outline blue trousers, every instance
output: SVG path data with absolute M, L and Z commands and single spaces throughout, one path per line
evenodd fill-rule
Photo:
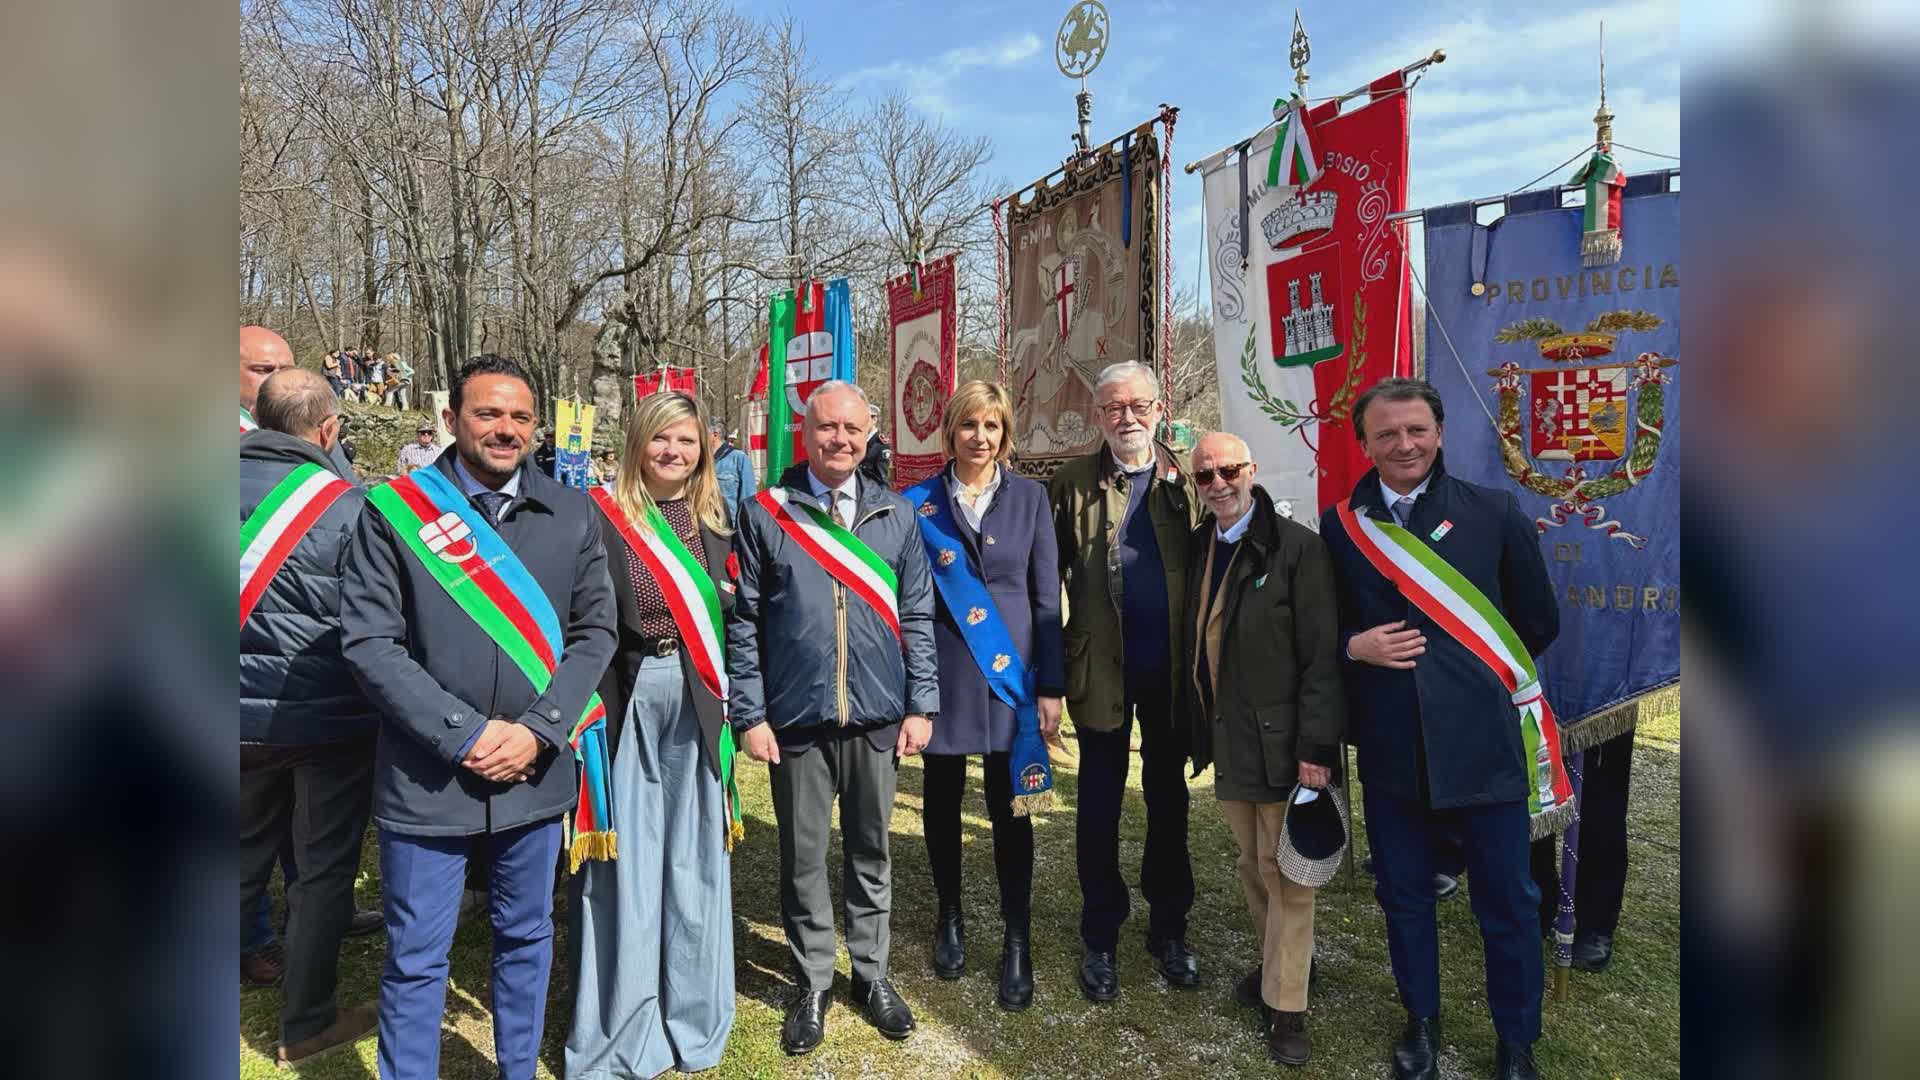
M 484 836 L 422 837 L 380 830 L 380 859 L 388 946 L 379 999 L 379 1075 L 385 1080 L 437 1080 L 451 945 L 464 886 L 470 844 L 484 845 L 490 856 L 489 911 L 493 931 L 492 996 L 496 1059 L 502 1078 L 528 1080 L 534 1076 L 542 1037 L 552 956 L 552 892 L 562 838 L 561 821 L 557 819 Z
M 1540 1036 L 1544 970 L 1538 911 L 1540 893 L 1530 874 L 1529 819 L 1524 801 L 1445 810 L 1430 810 L 1424 803 L 1397 798 L 1366 787 L 1365 792 L 1366 826 L 1374 863 L 1376 897 L 1385 915 L 1392 966 L 1401 1001 L 1412 1016 L 1437 1016 L 1440 1010 L 1439 950 L 1433 882 L 1436 848 L 1450 829 L 1461 839 L 1466 861 L 1468 894 L 1484 941 L 1486 994 L 1495 1030 L 1501 1041 L 1532 1043 Z

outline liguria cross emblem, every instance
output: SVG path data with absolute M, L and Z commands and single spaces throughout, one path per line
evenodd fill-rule
M 462 520 L 457 512 L 447 510 L 432 522 L 421 527 L 417 535 L 430 551 L 445 562 L 458 564 L 472 558 L 478 548 L 473 540 L 469 526 Z

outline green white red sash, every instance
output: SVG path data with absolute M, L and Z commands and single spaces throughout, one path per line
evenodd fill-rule
M 240 527 L 240 576 L 239 621 L 242 626 L 247 621 L 271 580 L 310 528 L 336 500 L 354 486 L 316 463 L 300 464 L 275 486 Z
M 257 422 L 246 408 L 242 406 L 239 413 L 239 434 L 244 434 L 258 428 Z
M 369 503 L 389 521 L 406 547 L 444 590 L 522 672 L 537 693 L 545 693 L 562 654 L 565 639 L 557 613 L 536 580 L 487 519 L 442 472 L 429 466 L 370 490 Z M 589 698 L 568 739 L 579 767 L 579 796 L 574 814 L 568 820 L 569 865 L 576 872 L 584 859 L 611 860 L 618 854 L 613 820 L 604 706 L 596 692 Z
M 660 589 L 695 672 L 705 688 L 725 706 L 729 689 L 724 657 L 724 633 L 719 596 L 710 576 L 672 529 L 656 505 L 648 507 L 647 530 L 638 530 L 615 498 L 611 484 L 589 489 L 590 498 L 611 522 Z M 730 724 L 722 723 L 717 758 L 728 805 L 727 848 L 744 833 L 734 762 L 734 742 Z
M 756 500 L 790 538 L 835 579 L 871 606 L 881 617 L 897 639 L 900 635 L 897 602 L 897 578 L 892 568 L 862 540 L 844 527 L 834 524 L 829 514 L 807 504 L 791 501 L 785 487 L 775 486 L 756 495 Z
M 1340 520 L 1359 551 L 1376 570 L 1396 584 L 1409 601 L 1476 656 L 1503 682 L 1519 712 L 1528 774 L 1528 810 L 1536 824 L 1563 816 L 1572 801 L 1572 788 L 1561 759 L 1557 721 L 1542 691 L 1533 659 L 1506 618 L 1478 588 L 1415 535 L 1398 525 L 1355 514 L 1346 499 L 1335 504 Z

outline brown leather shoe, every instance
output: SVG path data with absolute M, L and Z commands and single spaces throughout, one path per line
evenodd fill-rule
M 316 1035 L 278 1049 L 277 1062 L 280 1069 L 288 1069 L 321 1054 L 349 1046 L 374 1031 L 378 1021 L 377 1007 L 373 1002 L 338 1010 L 333 1023 Z
M 269 986 L 278 984 L 284 976 L 285 970 L 284 952 L 279 944 L 275 943 L 262 949 L 241 954 L 240 961 L 240 972 L 244 983 L 257 986 Z
M 1311 1058 L 1311 1042 L 1306 1030 L 1305 1012 L 1291 1012 L 1275 1010 L 1272 1014 L 1267 1035 L 1267 1045 L 1269 1056 L 1277 1063 L 1292 1066 L 1305 1065 Z

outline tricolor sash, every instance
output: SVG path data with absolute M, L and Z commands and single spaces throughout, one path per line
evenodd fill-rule
M 755 499 L 789 537 L 835 579 L 872 607 L 898 639 L 900 635 L 897 604 L 897 578 L 891 566 L 847 528 L 834 524 L 828 514 L 812 506 L 790 500 L 785 488 L 777 485 L 759 493 Z
M 613 525 L 659 587 L 696 674 L 703 686 L 725 706 L 729 689 L 724 660 L 724 628 L 719 597 L 711 577 L 676 534 L 656 505 L 648 507 L 647 530 L 637 528 L 615 498 L 612 483 L 590 489 L 589 496 Z M 717 756 L 727 807 L 727 849 L 745 833 L 734 766 L 735 750 L 731 724 L 722 723 Z
M 307 463 L 296 467 L 271 490 L 240 527 L 239 622 L 244 626 L 271 580 L 310 528 L 340 496 L 352 489 L 353 485 L 317 464 Z
M 244 434 L 252 430 L 256 430 L 258 426 L 257 422 L 246 408 L 242 406 L 239 413 L 239 434 Z
M 1411 532 L 1396 524 L 1355 514 L 1346 499 L 1335 504 L 1340 520 L 1361 553 L 1374 568 L 1394 583 L 1408 600 L 1477 657 L 1501 680 L 1519 711 L 1528 778 L 1528 808 L 1536 840 L 1556 830 L 1572 813 L 1572 788 L 1561 759 L 1557 721 L 1542 691 L 1533 659 L 1506 618 L 1474 584 Z
M 1048 753 L 1040 735 L 1032 671 L 1025 664 L 982 577 L 969 558 L 952 513 L 942 472 L 901 493 L 915 510 L 937 590 L 960 626 L 961 636 L 991 691 L 1016 712 L 1016 731 L 1009 754 L 1015 816 L 1053 808 L 1053 782 Z
M 564 633 L 554 607 L 520 559 L 484 516 L 438 468 L 426 467 L 370 490 L 369 501 L 393 526 L 402 541 L 445 591 L 517 666 L 539 694 L 546 692 L 563 651 Z M 604 706 L 596 692 L 591 696 L 568 738 L 580 771 L 578 803 L 568 823 L 569 866 L 576 872 L 584 859 L 615 859 L 617 848 L 611 806 Z

